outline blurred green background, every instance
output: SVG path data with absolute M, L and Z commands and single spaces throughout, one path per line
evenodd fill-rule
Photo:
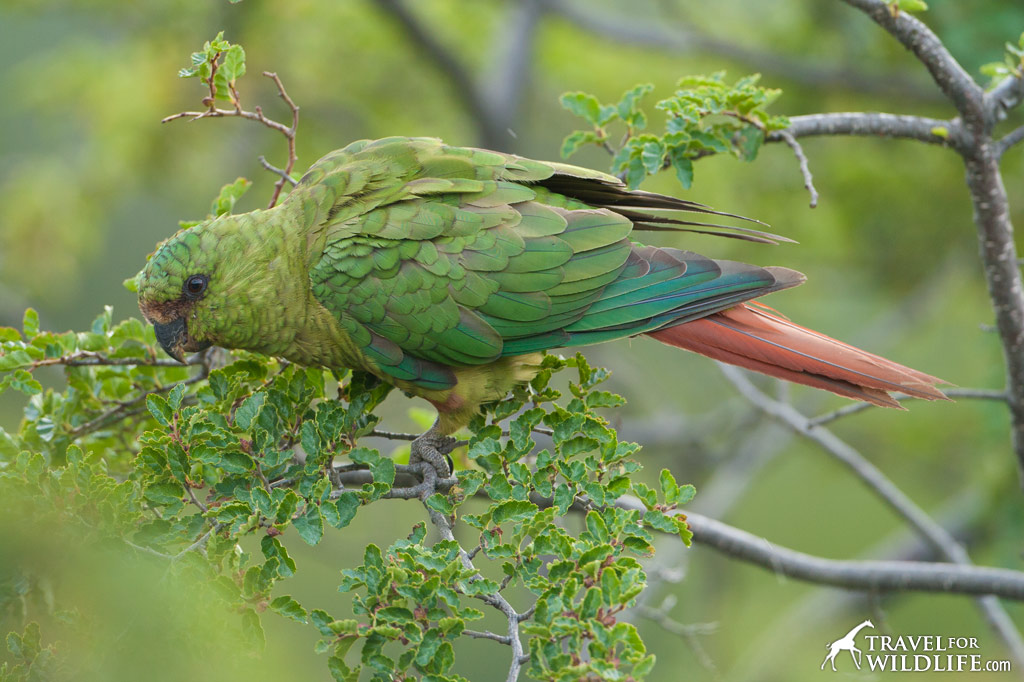
M 870 110 L 948 118 L 953 114 L 918 63 L 866 17 L 837 1 L 648 0 L 571 2 L 421 0 L 407 5 L 427 41 L 415 40 L 385 1 L 247 0 L 243 2 L 2 0 L 0 21 L 0 325 L 18 325 L 24 306 L 36 306 L 47 329 L 84 328 L 104 304 L 114 304 L 116 318 L 138 315 L 133 295 L 120 286 L 182 219 L 202 218 L 219 187 L 242 174 L 256 183 L 236 211 L 264 206 L 276 180 L 255 161 L 260 154 L 283 166 L 285 145 L 275 133 L 249 122 L 221 120 L 160 124 L 161 117 L 200 106 L 202 87 L 175 74 L 219 30 L 248 50 L 248 74 L 239 82 L 243 103 L 286 121 L 288 112 L 260 71 L 276 71 L 301 109 L 296 175 L 323 154 L 365 136 L 426 135 L 551 159 L 577 121 L 557 105 L 561 92 L 582 89 L 610 102 L 638 82 L 656 84 L 649 105 L 670 93 L 682 75 L 729 69 L 730 78 L 761 71 L 764 85 L 785 89 L 774 113 Z M 800 244 L 769 247 L 687 235 L 659 240 L 710 255 L 801 269 L 810 282 L 767 301 L 795 320 L 966 387 L 1002 388 L 1002 360 L 983 280 L 961 161 L 952 152 L 906 141 L 822 138 L 803 142 L 822 200 L 812 211 L 792 154 L 784 145 L 767 146 L 752 165 L 720 157 L 700 161 L 689 197 L 727 211 L 758 217 Z M 589 349 L 588 358 L 615 371 L 611 388 L 630 400 L 619 425 L 623 436 L 642 442 L 649 472 L 666 466 L 699 489 L 695 508 L 782 545 L 825 557 L 908 556 L 914 546 L 899 519 L 830 457 L 753 413 L 712 363 L 644 339 Z M 860 595 L 788 581 L 697 546 L 684 552 L 666 540 L 664 558 L 682 580 L 658 582 L 647 604 L 675 595 L 672 617 L 684 623 L 715 623 L 708 633 L 683 640 L 642 617 L 636 620 L 660 664 L 652 679 L 800 680 L 816 677 L 828 643 L 870 616 L 883 632 L 979 637 L 983 658 L 1007 657 L 970 599 L 921 595 Z M 999 404 L 963 400 L 954 404 L 911 404 L 909 412 L 871 410 L 836 423 L 837 433 L 868 456 L 915 500 L 960 532 L 977 563 L 1020 569 L 1024 506 L 1009 444 L 1007 415 Z M 112 584 L 90 554 L 74 571 L 44 547 L 24 554 L 63 577 L 53 584 L 54 599 L 111 604 L 130 598 L 168 604 L 166 622 L 116 645 L 169 679 L 205 677 L 149 659 L 162 636 L 205 619 L 172 594 L 183 586 L 141 576 Z M 390 544 L 423 515 L 418 506 L 394 501 L 386 513 L 367 514 L 314 550 L 292 542 L 301 569 L 295 597 L 344 602 L 335 592 L 339 570 L 359 563 L 365 543 Z M 933 0 L 924 18 L 973 75 L 1024 30 L 1024 5 L 1003 0 Z M 245 679 L 272 679 L 284 669 L 298 679 L 329 679 L 323 660 L 312 652 L 315 632 L 269 614 L 267 651 L 237 669 Z M 508 651 L 491 641 L 464 643 L 456 669 L 474 681 L 503 678 Z M 1024 225 L 1024 147 L 1008 152 L 1002 165 L 1016 223 Z M 842 399 L 795 387 L 791 399 L 809 415 L 839 407 Z M 387 426 L 410 430 L 409 402 L 397 395 L 388 400 Z M 20 404 L 9 396 L 0 401 L 0 425 L 17 423 Z M 605 169 L 609 160 L 595 148 L 574 158 L 576 163 Z M 680 194 L 668 173 L 647 182 L 644 189 Z M 123 613 L 98 607 L 97 620 L 123 624 Z M 1010 614 L 1024 627 L 1024 609 L 1010 603 Z M 441 63 L 430 46 L 441 46 L 449 61 Z M 21 539 L 0 551 L 33 546 Z

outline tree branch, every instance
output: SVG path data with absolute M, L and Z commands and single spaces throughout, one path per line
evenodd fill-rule
M 507 639 L 512 649 L 512 658 L 505 682 L 517 682 L 525 657 L 523 648 L 519 636 L 519 624 L 521 620 L 521 614 L 517 613 L 505 597 L 499 593 L 475 595 L 478 599 L 502 612 L 508 621 Z M 431 520 L 443 539 L 457 543 L 461 563 L 467 570 L 478 571 L 468 554 L 458 543 L 453 534 L 451 525 L 446 516 L 427 507 Z
M 894 37 L 926 67 L 935 82 L 972 129 L 979 131 L 984 127 L 985 115 L 983 91 L 946 48 L 942 42 L 925 24 L 908 13 L 901 11 L 894 11 L 892 6 L 883 0 L 842 0 L 848 4 L 862 11 Z
M 996 123 L 1006 118 L 1007 113 L 1021 104 L 1024 99 L 1024 75 L 1009 76 L 984 95 L 984 103 L 989 121 Z
M 876 467 L 856 450 L 824 427 L 812 425 L 811 420 L 786 403 L 772 399 L 757 389 L 738 368 L 718 363 L 724 374 L 749 401 L 764 412 L 820 446 L 824 450 L 845 465 L 883 501 L 900 516 L 935 550 L 936 554 L 959 566 L 974 567 L 967 552 L 946 529 L 937 523 Z M 988 621 L 1001 637 L 1017 652 L 1024 651 L 1020 634 L 1004 609 L 995 599 L 981 599 L 978 604 Z
M 910 139 L 940 145 L 948 145 L 958 149 L 964 145 L 962 126 L 958 119 L 946 120 L 915 116 L 872 112 L 837 112 L 790 117 L 791 126 L 785 130 L 798 138 L 812 136 L 870 136 L 901 139 Z M 766 136 L 768 141 L 783 141 L 781 131 L 773 131 Z
M 978 595 L 992 595 L 1017 600 L 1024 600 L 1024 573 L 1008 569 L 946 563 L 869 560 L 834 560 L 810 555 L 770 543 L 763 538 L 696 513 L 687 513 L 687 522 L 694 534 L 695 542 L 711 547 L 731 557 L 758 565 L 790 578 L 851 589 L 874 591 L 916 591 Z M 637 500 L 636 508 L 643 508 Z

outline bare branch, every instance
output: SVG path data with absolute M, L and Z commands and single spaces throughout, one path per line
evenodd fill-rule
M 483 639 L 490 639 L 506 645 L 511 645 L 511 639 L 506 635 L 501 635 L 488 631 L 476 631 L 467 629 L 462 631 L 462 634 L 472 638 Z
M 495 30 L 495 47 L 489 75 L 482 86 L 482 97 L 496 128 L 504 129 L 503 142 L 506 147 L 509 142 L 510 127 L 515 120 L 530 80 L 533 52 L 539 21 L 543 14 L 542 0 L 518 0 L 508 4 L 508 15 Z
M 183 367 L 182 363 L 172 359 L 165 359 L 149 356 L 145 359 L 133 358 L 113 358 L 91 351 L 81 351 L 64 356 L 47 358 L 33 362 L 28 371 L 45 366 L 60 365 L 72 367 L 87 366 L 142 366 Z M 204 361 L 200 354 L 195 354 L 186 358 L 185 365 L 202 365 Z
M 696 543 L 709 546 L 733 558 L 762 566 L 784 576 L 813 583 L 831 585 L 850 589 L 884 591 L 915 591 L 975 595 L 987 595 L 1024 601 L 1024 572 L 1009 569 L 950 563 L 885 560 L 836 560 L 810 555 L 774 544 L 761 537 L 687 509 L 685 516 Z M 616 500 L 616 506 L 628 510 L 646 511 L 644 506 L 637 498 L 627 495 Z M 532 494 L 529 499 L 540 507 L 550 506 L 553 500 Z M 585 507 L 578 500 L 570 509 L 583 512 Z
M 263 155 L 258 156 L 258 160 L 265 169 L 279 176 L 294 187 L 298 184 L 298 180 L 297 180 L 284 170 L 270 164 Z
M 862 11 L 894 37 L 924 65 L 938 86 L 973 130 L 980 131 L 985 125 L 985 112 L 983 91 L 947 49 L 939 38 L 922 22 L 905 11 L 893 11 L 893 6 L 883 0 L 842 0 L 848 4 Z
M 914 116 L 872 112 L 837 112 L 790 117 L 790 126 L 786 131 L 798 138 L 812 136 L 840 136 L 845 135 L 881 137 L 903 139 L 911 139 L 938 145 L 948 145 L 958 149 L 964 144 L 962 126 L 958 119 L 946 120 Z M 783 139 L 779 130 L 767 135 L 768 141 L 779 141 Z
M 529 658 L 525 656 L 519 636 L 519 625 L 522 617 L 500 593 L 475 595 L 479 599 L 502 612 L 507 619 L 508 625 L 507 637 L 512 649 L 512 659 L 507 676 L 506 682 L 517 682 L 523 663 Z M 443 539 L 456 543 L 459 548 L 460 561 L 467 570 L 478 571 L 465 550 L 457 543 L 448 520 L 443 514 L 427 508 L 431 519 Z
M 286 181 L 290 181 L 293 186 L 297 184 L 291 177 L 291 173 L 297 160 L 296 145 L 296 135 L 299 118 L 299 108 L 287 93 L 277 73 L 264 71 L 263 75 L 274 81 L 279 95 L 289 108 L 292 114 L 292 124 L 286 131 L 282 131 L 288 142 L 288 159 L 283 173 L 278 173 L 282 175 L 275 185 L 274 192 L 268 207 L 271 208 L 276 204 Z M 260 107 L 256 107 L 256 113 L 260 116 L 260 120 L 266 125 L 268 120 L 263 115 Z M 270 165 L 265 163 L 265 167 Z
M 767 542 L 763 538 L 696 513 L 687 513 L 687 522 L 694 534 L 695 542 L 711 547 L 731 557 L 756 564 L 790 578 L 851 589 L 875 591 L 916 591 L 996 596 L 1024 601 L 1024 572 L 1007 569 L 947 563 L 871 560 L 834 560 L 810 555 Z M 626 500 L 631 504 L 643 508 L 639 501 Z
M 126 419 L 148 412 L 147 408 L 141 407 L 149 396 L 167 393 L 180 383 L 187 386 L 197 383 L 205 379 L 207 374 L 203 373 L 185 381 L 172 383 L 151 391 L 144 392 L 134 399 L 122 402 L 113 408 L 67 432 L 68 438 L 73 441 L 84 436 Z
M 799 164 L 800 171 L 804 179 L 804 185 L 810 194 L 810 208 L 816 208 L 819 197 L 818 193 L 813 183 L 813 178 L 810 171 L 807 158 L 801 146 L 792 133 L 786 130 L 779 130 L 778 134 L 794 152 Z

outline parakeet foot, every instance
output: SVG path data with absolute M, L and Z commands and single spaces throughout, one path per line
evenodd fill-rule
M 447 479 L 452 475 L 453 464 L 449 454 L 456 446 L 458 442 L 455 438 L 439 434 L 437 422 L 430 429 L 411 442 L 410 465 L 426 462 L 433 467 L 439 479 Z

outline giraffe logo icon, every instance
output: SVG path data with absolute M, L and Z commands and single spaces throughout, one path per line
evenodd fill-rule
M 839 652 L 845 650 L 849 651 L 857 670 L 861 670 L 862 652 L 856 645 L 855 638 L 858 632 L 866 627 L 874 628 L 873 623 L 869 620 L 865 620 L 849 631 L 845 636 L 826 645 L 829 650 L 829 652 L 821 666 L 821 670 L 824 670 L 826 663 L 831 663 L 832 670 L 836 672 L 835 659 Z

